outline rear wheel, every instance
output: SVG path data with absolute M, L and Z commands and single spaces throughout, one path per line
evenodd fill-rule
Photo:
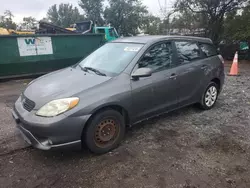
M 209 110 L 209 109 L 213 108 L 216 103 L 218 97 L 219 91 L 218 85 L 216 83 L 212 82 L 208 85 L 208 86 L 205 92 L 204 93 L 200 103 L 201 108 L 205 110 Z
M 84 138 L 86 146 L 94 153 L 100 154 L 105 153 L 115 148 L 119 145 L 123 138 L 125 133 L 125 125 L 123 116 L 118 112 L 113 110 L 105 110 L 95 115 L 91 121 L 86 128 Z

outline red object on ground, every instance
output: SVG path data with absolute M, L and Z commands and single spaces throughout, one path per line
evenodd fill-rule
M 232 76 L 238 76 L 238 52 L 236 52 L 234 58 L 233 63 L 231 67 L 231 69 L 229 75 Z

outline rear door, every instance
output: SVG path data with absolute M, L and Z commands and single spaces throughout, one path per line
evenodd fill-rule
M 187 105 L 198 101 L 200 96 L 200 91 L 203 84 L 204 84 L 207 67 L 206 62 L 203 61 L 201 51 L 198 43 L 194 41 L 189 41 L 177 40 L 176 42 L 175 40 L 176 54 L 176 58 L 175 65 L 177 69 L 176 73 L 179 86 L 178 90 L 179 102 L 180 106 Z
M 199 45 L 201 49 L 203 59 L 202 60 L 203 65 L 206 65 L 206 69 L 204 69 L 206 78 L 206 82 L 204 82 L 204 87 L 206 87 L 202 90 L 205 90 L 207 86 L 207 85 L 212 79 L 217 78 L 220 80 L 221 84 L 224 82 L 224 76 L 225 78 L 224 71 L 224 61 L 222 57 L 223 56 L 220 56 L 216 48 L 213 44 L 207 43 L 201 43 L 200 41 Z

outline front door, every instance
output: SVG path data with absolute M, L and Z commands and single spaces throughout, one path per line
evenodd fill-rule
M 150 68 L 153 70 L 153 74 L 147 78 L 142 78 L 138 80 L 131 80 L 132 92 L 133 104 L 135 112 L 137 112 L 137 115 L 135 119 L 141 120 L 155 115 L 163 112 L 169 109 L 177 107 L 178 101 L 177 87 L 178 88 L 176 73 L 176 69 L 171 67 L 172 59 L 173 55 L 172 44 L 171 42 L 162 42 L 152 46 L 144 55 L 138 63 L 135 70 L 139 68 Z
M 149 77 L 145 78 L 141 78 L 137 80 L 132 80 L 131 78 L 132 104 L 133 105 L 131 114 L 132 116 L 131 120 L 132 122 L 136 122 L 144 119 L 147 118 L 147 114 L 149 114 L 152 112 L 153 104 L 152 97 L 153 99 L 153 90 L 152 77 Z

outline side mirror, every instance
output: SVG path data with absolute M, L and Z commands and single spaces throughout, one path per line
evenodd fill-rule
M 151 76 L 153 71 L 151 70 L 153 69 L 147 68 L 141 68 L 137 69 L 133 74 L 132 72 L 132 78 L 134 79 L 138 79 L 142 77 L 150 77 Z

